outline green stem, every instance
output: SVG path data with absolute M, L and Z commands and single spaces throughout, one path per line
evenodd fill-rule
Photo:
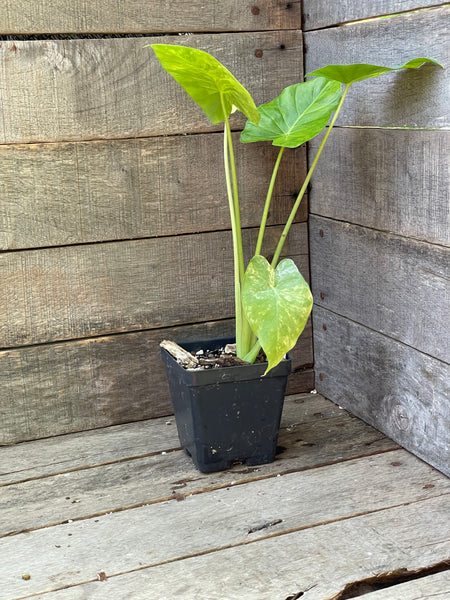
M 261 254 L 261 250 L 262 246 L 264 233 L 267 220 L 269 212 L 271 200 L 273 192 L 274 186 L 278 171 L 282 156 L 284 151 L 284 147 L 281 147 L 279 151 L 278 155 L 272 174 L 267 194 L 264 208 L 259 231 L 255 252 L 255 256 Z
M 243 357 L 243 360 L 252 364 L 255 362 L 256 358 L 258 355 L 261 348 L 261 344 L 257 341 L 251 348 L 247 354 Z
M 227 139 L 227 164 L 230 181 L 226 184 L 230 186 L 229 196 L 229 200 L 232 196 L 233 201 L 230 200 L 230 213 L 233 212 L 232 220 L 233 238 L 236 238 L 236 242 L 233 247 L 235 260 L 235 268 L 239 274 L 235 274 L 235 295 L 236 317 L 236 347 L 237 355 L 240 359 L 247 353 L 254 343 L 255 338 L 247 319 L 243 311 L 241 296 L 241 288 L 245 273 L 240 215 L 237 178 L 233 145 L 231 131 L 228 118 L 225 118 L 225 135 Z
M 333 118 L 321 143 L 314 160 L 305 179 L 301 189 L 298 195 L 282 233 L 271 263 L 272 267 L 275 267 L 278 262 L 284 244 L 290 228 L 294 220 L 302 199 L 307 189 L 309 182 L 317 164 L 319 158 L 339 114 L 348 91 L 351 84 L 347 84 L 345 88 Z
M 240 214 L 237 179 L 235 162 L 234 151 L 232 141 L 231 129 L 230 127 L 228 117 L 225 121 L 226 134 L 228 142 L 229 162 L 231 169 L 231 176 L 233 195 L 233 207 L 235 218 L 236 233 L 238 241 L 239 253 L 238 260 L 240 281 L 242 282 L 244 275 L 244 264 L 241 227 Z
M 234 280 L 235 302 L 236 332 L 236 348 L 238 356 L 242 351 L 242 308 L 240 286 L 241 282 L 240 271 L 240 256 L 242 256 L 242 244 L 239 243 L 239 236 L 237 230 L 232 178 L 230 171 L 230 164 L 228 144 L 229 138 L 227 134 L 229 127 L 228 117 L 225 118 L 224 141 L 224 163 L 226 183 L 230 214 L 232 233 L 234 265 Z

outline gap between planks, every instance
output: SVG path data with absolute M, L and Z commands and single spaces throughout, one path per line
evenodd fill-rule
M 155 457 L 158 469 L 145 481 L 146 469 L 139 471 L 136 484 L 161 497 L 154 476 L 159 470 L 167 469 L 166 459 L 175 459 L 174 468 L 164 475 L 170 487 L 176 485 L 175 476 L 187 496 L 184 502 L 160 502 L 92 519 L 73 520 L 54 527 L 44 527 L 28 533 L 3 538 L 0 542 L 6 559 L 2 567 L 14 598 L 36 595 L 44 591 L 81 586 L 96 580 L 95 564 L 101 558 L 111 582 L 125 574 L 185 561 L 204 559 L 221 551 L 243 551 L 244 547 L 277 543 L 276 539 L 306 535 L 312 529 L 318 531 L 332 527 L 347 527 L 346 523 L 366 519 L 386 519 L 382 513 L 405 510 L 426 514 L 426 507 L 436 506 L 436 519 L 442 510 L 448 480 L 403 450 L 398 450 L 346 460 L 358 446 L 369 448 L 377 437 L 371 428 L 362 423 L 359 435 L 355 434 L 361 422 L 319 397 L 305 394 L 287 400 L 280 438 L 288 448 L 276 462 L 262 467 L 262 471 L 276 469 L 270 476 L 253 481 L 255 470 L 237 467 L 226 473 L 202 476 L 192 468 L 189 460 L 181 453 Z M 304 460 L 314 448 L 313 439 L 324 444 L 339 463 L 322 467 L 297 470 L 281 477 L 282 457 L 291 452 L 291 460 Z M 70 436 L 58 441 L 69 444 L 72 437 L 78 446 L 81 438 L 98 438 L 104 452 L 108 447 L 108 437 L 118 440 L 125 429 L 121 452 L 131 449 L 125 432 L 131 428 L 118 426 L 110 431 Z M 228 486 L 205 493 L 190 493 L 197 487 L 222 476 L 228 479 Z M 45 502 L 53 511 L 57 509 L 58 496 L 65 496 L 65 490 L 56 485 Z M 93 478 L 91 483 L 108 495 L 111 491 L 106 470 L 105 475 Z M 32 588 L 20 579 L 17 569 L 27 567 L 32 574 Z M 31 449 L 49 445 L 44 441 L 24 444 L 10 450 Z M 179 477 L 186 474 L 197 481 L 192 491 Z M 430 546 L 426 553 L 435 556 L 430 544 L 440 548 L 432 535 L 422 542 Z M 16 512 L 25 512 L 25 496 L 19 493 L 22 503 L 16 502 Z M 69 531 L 71 547 L 57 550 Z M 127 483 L 116 477 L 123 494 L 128 497 Z M 309 464 L 318 466 L 319 457 L 313 454 Z M 172 520 L 179 521 L 179 527 L 165 527 Z M 135 548 L 129 558 L 121 550 Z M 72 573 L 74 563 L 81 569 L 80 574 Z M 164 419 L 159 419 L 160 427 L 167 432 Z M 281 475 L 276 484 L 271 482 L 274 474 Z M 91 511 L 82 504 L 68 505 Z M 235 484 L 239 476 L 247 486 Z M 19 491 L 28 488 L 25 484 L 16 486 Z M 46 548 L 46 553 L 36 553 L 37 548 Z M 108 541 L 113 530 L 116 542 Z M 306 423 L 310 426 L 310 437 L 306 434 Z M 199 514 L 204 524 L 199 531 Z M 319 433 L 320 418 L 325 426 Z M 387 439 L 377 434 L 379 443 Z M 38 514 L 41 507 L 38 503 L 34 508 Z M 21 557 L 19 566 L 13 556 Z M 80 486 L 75 484 L 74 491 L 79 492 Z M 58 456 L 58 448 L 53 448 L 54 455 Z M 415 505 L 425 506 L 422 511 Z
M 392 13 L 386 13 L 363 17 L 350 20 L 327 24 L 316 27 L 304 29 L 305 34 L 306 33 L 324 30 L 331 30 L 335 28 L 375 22 L 380 20 L 384 20 L 397 17 L 402 17 L 406 15 L 417 13 L 422 13 L 425 11 L 447 6 L 449 2 L 442 2 L 431 5 L 403 10 L 398 10 Z
M 189 496 L 300 472 L 396 450 L 398 446 L 382 434 L 320 397 L 309 394 L 300 394 L 286 398 L 279 440 L 281 453 L 275 462 L 257 467 L 236 466 L 229 471 L 206 475 L 199 474 L 182 451 L 169 450 L 167 445 L 161 445 L 166 437 L 169 445 L 174 443 L 176 435 L 174 421 L 163 418 L 130 426 L 116 426 L 107 431 L 89 432 L 64 436 L 55 449 L 53 440 L 36 441 L 10 447 L 5 458 L 12 462 L 15 450 L 21 453 L 20 461 L 24 461 L 28 452 L 41 457 L 46 450 L 57 454 L 73 452 L 72 448 L 87 443 L 85 462 L 89 457 L 89 440 L 98 457 L 103 459 L 83 466 L 69 461 L 65 469 L 55 471 L 45 465 L 32 467 L 36 473 L 26 478 L 20 475 L 23 471 L 3 475 L 3 509 L 9 529 L 0 527 L 0 535 L 11 535 L 71 521 L 77 521 L 171 500 L 183 500 Z M 118 459 L 105 461 L 107 450 L 95 445 L 102 442 L 106 447 L 109 432 L 112 444 L 126 443 L 127 431 L 131 437 L 128 447 L 116 449 L 121 455 Z M 131 448 L 134 441 L 141 450 L 151 439 L 157 446 L 152 453 L 124 456 Z M 97 480 L 102 480 L 108 494 L 102 505 L 91 491 Z M 17 514 L 16 501 L 21 502 L 22 512 Z M 65 502 L 75 497 L 74 503 Z M 151 485 L 152 493 L 146 491 Z M 47 454 L 45 462 L 51 457 Z

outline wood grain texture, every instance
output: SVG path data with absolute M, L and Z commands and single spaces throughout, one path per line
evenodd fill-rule
M 0 254 L 0 278 L 2 282 L 0 293 L 0 347 L 5 348 L 46 342 L 175 325 L 220 319 L 234 316 L 234 298 L 232 280 L 233 267 L 231 233 L 227 231 L 173 237 L 11 252 Z M 284 248 L 284 255 L 292 257 L 306 277 L 308 268 L 307 224 L 299 223 L 291 227 L 290 238 Z M 281 232 L 281 227 L 271 227 L 266 230 L 264 253 L 269 256 L 273 252 Z M 249 228 L 245 231 L 244 242 L 247 256 L 254 251 L 258 230 Z
M 293 402 L 287 404 L 285 420 L 290 417 L 290 422 L 280 430 L 279 443 L 285 449 L 274 462 L 251 469 L 239 464 L 224 472 L 201 476 L 185 452 L 176 449 L 178 441 L 174 422 L 171 426 L 166 425 L 166 419 L 158 421 L 159 430 L 158 441 L 162 442 L 164 433 L 168 439 L 158 447 L 169 450 L 145 455 L 83 468 L 1 487 L 1 510 L 0 537 L 34 529 L 52 526 L 70 519 L 78 520 L 93 516 L 176 499 L 181 501 L 192 495 L 225 488 L 251 480 L 273 480 L 273 475 L 288 475 L 295 472 L 313 469 L 315 465 L 335 464 L 344 459 L 349 460 L 357 456 L 366 466 L 376 463 L 375 472 L 392 472 L 392 462 L 401 462 L 408 471 L 408 498 L 418 500 L 450 491 L 450 484 L 442 475 L 428 467 L 415 468 L 415 475 L 409 480 L 410 467 L 417 460 L 403 450 L 393 450 L 394 443 L 361 421 L 341 412 L 340 416 L 328 419 L 317 417 L 314 421 L 296 424 L 300 407 Z M 405 495 L 404 482 L 398 478 L 396 486 L 391 486 L 391 492 Z M 138 442 L 141 447 L 146 439 L 150 450 L 156 444 L 149 438 L 147 432 L 143 427 L 139 430 L 146 437 Z M 292 481 L 283 480 L 283 489 L 279 489 L 280 496 L 293 486 Z M 423 489 L 423 480 L 434 486 Z M 374 452 L 381 452 L 382 456 L 372 459 Z M 318 511 L 312 501 L 310 511 Z M 377 501 L 385 490 L 380 489 Z M 87 448 L 82 448 L 85 458 Z M 390 502 L 395 502 L 391 493 Z M 21 510 L 16 510 L 20 502 Z
M 315 350 L 317 387 L 323 395 L 347 409 L 384 433 L 404 447 L 450 476 L 450 369 L 449 365 L 378 333 L 317 306 L 314 310 Z
M 19 444 L 15 444 L 2 447 L 0 456 L 1 460 L 0 486 L 33 480 L 112 463 L 147 457 L 164 451 L 168 452 L 180 447 L 173 417 L 168 416 L 52 437 Z M 367 426 L 318 394 L 304 393 L 286 396 L 285 400 L 280 428 L 292 444 L 294 439 L 290 436 L 299 425 L 313 424 L 311 434 L 313 434 L 318 421 L 340 417 L 341 421 L 347 419 L 348 423 L 355 421 L 362 424 L 366 436 L 378 434 L 379 450 L 393 449 L 392 442 L 388 446 L 383 435 Z M 345 441 L 337 436 L 336 443 Z M 333 429 L 336 435 L 342 427 Z M 375 444 L 375 436 L 370 440 Z
M 378 130 L 338 128 L 332 132 L 314 173 L 310 194 L 310 211 L 315 214 L 372 228 L 387 231 L 437 244 L 450 245 L 450 210 L 449 179 L 450 133 L 445 131 Z M 310 161 L 315 156 L 319 142 L 315 139 L 311 144 Z
M 115 33 L 128 33 L 209 32 L 287 29 L 301 29 L 300 3 L 293 3 L 288 7 L 284 0 L 258 0 L 258 12 L 251 11 L 255 4 L 253 0 L 233 0 L 225 3 L 192 1 L 187 4 L 182 0 L 171 0 L 170 4 L 162 0 L 129 0 L 123 4 L 113 0 L 104 0 L 92 3 L 81 0 L 35 0 L 31 3 L 26 0 L 5 0 L 0 7 L 1 34 Z
M 0 141 L 4 143 L 42 141 L 62 141 L 113 138 L 128 138 L 216 130 L 222 126 L 211 126 L 203 112 L 162 68 L 151 49 L 142 47 L 147 44 L 162 42 L 196 47 L 210 52 L 227 67 L 252 94 L 257 104 L 271 100 L 285 87 L 302 79 L 302 35 L 300 31 L 277 31 L 273 32 L 230 34 L 154 37 L 0 42 L 0 67 L 2 74 L 0 100 L 3 110 L 0 126 Z M 234 129 L 243 126 L 245 120 L 242 115 L 237 115 L 232 121 Z M 262 50 L 262 57 L 255 56 L 256 50 Z
M 311 217 L 310 222 L 311 266 L 312 289 L 318 305 L 382 333 L 433 357 L 448 362 L 450 358 L 450 342 L 445 324 L 450 322 L 450 270 L 450 249 L 440 246 L 318 217 Z
M 389 66 L 400 65 L 415 57 L 422 56 L 434 58 L 448 66 L 450 57 L 448 42 L 448 32 L 450 25 L 450 5 L 442 7 L 409 13 L 388 18 L 305 33 L 305 73 L 330 64 L 361 63 L 374 63 Z M 443 70 L 436 66 L 426 66 L 418 70 L 388 74 L 379 78 L 353 84 L 338 120 L 337 125 L 383 127 L 449 128 L 450 122 L 448 97 L 449 93 L 449 69 Z
M 389 492 L 384 500 L 385 509 L 354 518 L 336 518 L 331 522 L 314 522 L 315 527 L 301 528 L 313 508 L 310 502 L 302 502 L 293 491 L 272 503 L 269 493 L 257 483 L 210 493 L 208 505 L 203 495 L 194 495 L 184 502 L 163 504 L 98 518 L 97 522 L 72 523 L 3 539 L 1 544 L 5 559 L 2 563 L 4 590 L 7 600 L 19 598 L 31 591 L 41 600 L 79 600 L 83 599 L 104 600 L 120 596 L 125 589 L 133 600 L 145 600 L 150 588 L 157 599 L 166 600 L 173 598 L 207 600 L 269 600 L 288 597 L 295 591 L 307 590 L 311 600 L 321 600 L 335 596 L 346 584 L 380 572 L 402 568 L 412 570 L 447 558 L 450 545 L 442 536 L 442 526 L 448 518 L 448 495 L 396 507 L 389 508 Z M 349 488 L 341 512 L 333 490 L 336 476 L 343 474 L 351 481 L 351 467 L 330 473 L 326 467 L 327 481 L 319 477 L 314 488 L 314 497 L 323 490 L 316 507 L 332 506 L 334 515 L 343 515 L 354 494 L 354 488 Z M 277 520 L 279 515 L 286 521 L 273 527 L 264 540 L 256 533 L 254 542 L 247 531 L 254 525 Z M 160 557 L 177 554 L 184 559 L 145 568 Z M 20 580 L 24 563 L 35 565 L 29 582 Z M 372 488 L 364 473 L 355 472 L 361 482 L 360 491 Z M 299 527 L 286 535 L 278 532 L 291 522 Z M 99 571 L 106 572 L 107 582 L 98 582 Z M 68 581 L 79 582 L 78 586 L 63 589 Z M 298 478 L 296 489 L 302 489 L 303 480 Z M 36 548 L 47 548 L 36 557 Z M 199 527 L 198 513 L 205 519 Z M 21 556 L 21 562 L 14 561 L 13 556 Z M 297 508 L 296 517 L 289 516 Z
M 1 421 L 0 444 L 12 443 L 150 418 L 173 413 L 164 368 L 160 358 L 159 342 L 164 338 L 179 340 L 201 339 L 234 335 L 234 323 L 231 319 L 223 321 L 123 334 L 77 341 L 34 346 L 0 352 L 0 415 Z M 309 323 L 293 351 L 293 371 L 288 382 L 288 393 L 307 391 L 315 387 L 311 366 L 313 362 L 311 327 Z
M 0 146 L 0 170 L 3 174 L 0 184 L 2 203 L 0 214 L 0 249 L 17 249 L 169 235 L 230 228 L 222 155 L 223 151 L 222 133 L 215 134 L 80 143 L 9 145 Z M 234 136 L 243 227 L 258 226 L 272 169 L 278 150 L 269 144 L 240 144 L 237 132 Z M 281 165 L 273 198 L 269 224 L 281 224 L 285 222 L 305 175 L 306 159 L 304 147 L 286 153 Z M 305 201 L 297 220 L 306 220 L 307 205 Z
M 374 17 L 382 16 L 419 9 L 436 6 L 440 3 L 435 0 L 371 0 L 370 2 L 358 0 L 340 0 L 332 3 L 327 0 L 303 0 L 303 7 L 304 29 L 308 30 L 322 28 Z
M 383 589 L 365 594 L 364 600 L 425 600 L 431 598 L 435 600 L 445 600 L 445 598 L 450 597 L 450 580 L 448 571 L 438 573 L 420 578 Z

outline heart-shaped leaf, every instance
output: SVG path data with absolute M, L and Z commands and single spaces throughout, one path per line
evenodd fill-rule
M 241 142 L 272 141 L 273 145 L 294 148 L 311 139 L 321 132 L 326 125 L 332 113 L 336 108 L 341 97 L 341 86 L 336 82 L 330 81 L 324 78 L 318 78 L 307 82 L 292 85 L 284 89 L 282 93 L 272 101 L 259 107 L 261 118 L 259 124 L 255 125 L 248 121 L 241 135 Z
M 233 106 L 245 114 L 247 118 L 255 123 L 259 122 L 259 114 L 251 95 L 227 69 L 216 59 L 206 52 L 188 47 L 163 44 L 152 44 L 151 46 L 164 69 L 179 83 L 188 94 L 204 111 L 213 124 L 219 123 L 231 114 Z
M 242 291 L 242 302 L 245 314 L 252 329 L 258 338 L 268 360 L 268 371 L 277 365 L 288 351 L 292 349 L 306 324 L 311 310 L 313 301 L 311 292 L 307 283 L 298 270 L 294 262 L 290 259 L 283 259 L 274 269 L 263 256 L 258 255 L 253 257 L 247 268 L 243 282 Z
M 349 85 L 357 81 L 361 81 L 370 78 L 376 77 L 385 73 L 397 70 L 406 69 L 414 69 L 419 67 L 426 63 L 432 63 L 444 68 L 443 65 L 434 59 L 426 58 L 415 58 L 401 66 L 387 67 L 369 64 L 332 65 L 324 67 L 306 74 L 306 76 L 317 76 L 324 77 L 330 80 L 337 81 L 344 84 Z

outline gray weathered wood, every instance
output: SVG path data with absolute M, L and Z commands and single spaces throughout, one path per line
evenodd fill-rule
M 2 107 L 2 119 L 0 123 L 0 141 L 4 143 L 18 142 L 140 137 L 221 129 L 222 125 L 211 127 L 203 112 L 161 67 L 151 49 L 142 47 L 147 44 L 161 42 L 161 37 L 140 37 L 136 38 L 93 39 L 0 42 L 0 58 L 3 85 L 0 89 L 0 103 Z M 298 82 L 302 77 L 302 35 L 300 31 L 275 31 L 277 32 L 164 37 L 164 42 L 198 47 L 215 55 L 251 92 L 257 104 L 271 100 L 287 85 Z M 246 119 L 237 114 L 232 126 L 242 126 Z
M 14 34 L 107 33 L 128 33 L 209 32 L 287 29 L 300 29 L 301 25 L 300 3 L 294 3 L 287 8 L 285 0 L 258 0 L 258 13 L 252 10 L 255 5 L 254 0 L 233 0 L 226 3 L 191 1 L 187 4 L 184 0 L 171 0 L 170 5 L 164 0 L 131 0 L 121 4 L 114 0 L 104 0 L 100 3 L 77 0 L 34 0 L 30 3 L 26 0 L 4 0 L 0 7 L 1 34 Z
M 356 464 L 343 463 L 341 468 L 325 468 L 319 472 L 288 476 L 298 484 L 295 494 L 290 486 L 281 497 L 270 493 L 272 482 L 258 482 L 204 495 L 192 496 L 182 503 L 171 502 L 102 517 L 93 521 L 78 522 L 2 539 L 3 592 L 8 600 L 39 591 L 60 590 L 48 596 L 44 594 L 35 597 L 42 599 L 69 600 L 85 598 L 104 600 L 126 593 L 135 600 L 148 599 L 148 589 L 160 600 L 173 598 L 207 600 L 229 599 L 270 600 L 307 590 L 311 600 L 320 600 L 333 597 L 348 583 L 376 573 L 404 568 L 411 570 L 448 558 L 450 544 L 442 534 L 442 528 L 448 519 L 448 495 L 389 508 L 390 491 L 371 486 L 371 482 L 387 482 L 388 478 L 377 478 L 375 469 L 352 471 Z M 347 518 L 361 507 L 351 485 L 353 473 L 361 483 L 358 490 L 376 511 L 356 518 Z M 266 534 L 248 534 L 250 528 L 271 522 L 275 523 Z M 308 495 L 305 500 L 299 499 L 298 492 L 304 481 Z M 177 556 L 184 559 L 162 564 L 163 556 Z M 29 564 L 30 581 L 22 581 L 21 576 Z M 107 582 L 98 582 L 98 572 L 106 573 Z M 80 587 L 61 589 L 69 582 L 80 583 Z M 337 504 L 334 489 L 344 491 Z M 290 526 L 294 526 L 288 535 L 279 534 Z M 316 521 L 314 510 L 325 522 Z M 276 488 L 284 489 L 283 477 Z M 47 549 L 37 555 L 36 548 Z M 203 518 L 199 527 L 199 513 Z M 370 489 L 373 499 L 367 497 Z
M 123 334 L 69 342 L 19 348 L 0 352 L 0 415 L 1 423 L 0 444 L 11 443 L 165 415 L 173 413 L 164 368 L 159 355 L 159 343 L 165 336 L 177 340 L 201 339 L 234 335 L 234 320 L 221 321 Z M 288 393 L 311 390 L 314 384 L 311 366 L 313 361 L 311 327 L 309 323 L 292 353 L 294 370 L 288 381 Z
M 232 252 L 231 233 L 226 231 L 185 236 L 74 246 L 0 254 L 0 278 L 2 282 L 0 293 L 0 348 L 158 327 L 233 317 Z M 303 273 L 307 276 L 307 237 L 306 224 L 300 223 L 291 228 L 290 239 L 284 248 L 284 255 L 294 259 Z M 265 254 L 273 252 L 281 232 L 280 227 L 271 227 L 266 230 Z M 244 241 L 248 256 L 256 244 L 257 229 L 245 230 Z
M 0 146 L 0 193 L 3 201 L 0 216 L 0 249 L 15 249 L 180 234 L 229 228 L 229 210 L 225 195 L 222 133 L 217 134 L 77 143 L 10 145 Z M 237 132 L 234 137 L 236 159 L 239 171 L 239 188 L 243 227 L 258 226 L 270 176 L 278 150 L 269 144 L 240 144 Z M 305 174 L 306 158 L 304 148 L 286 152 L 280 169 L 270 211 L 269 224 L 284 224 L 292 206 L 292 200 L 300 188 Z M 297 219 L 306 221 L 307 207 L 306 201 Z
M 174 451 L 177 442 L 174 424 L 159 423 L 159 439 L 166 432 L 167 440 L 164 451 L 126 460 L 121 459 L 98 466 L 79 467 L 72 471 L 68 470 L 56 475 L 3 486 L 1 490 L 1 513 L 0 536 L 62 523 L 68 519 L 83 519 L 87 517 L 173 499 L 183 500 L 190 495 L 223 488 L 250 480 L 257 480 L 325 465 L 394 449 L 396 444 L 361 421 L 345 414 L 326 420 L 318 416 L 314 421 L 296 424 L 294 419 L 280 430 L 279 445 L 285 449 L 275 462 L 250 468 L 240 464 L 227 471 L 202 476 L 194 467 L 191 461 L 182 450 Z M 432 494 L 443 490 L 440 481 L 445 479 L 435 471 L 428 470 L 427 482 L 434 485 Z M 412 460 L 412 456 L 407 455 L 404 450 L 389 452 L 390 461 Z M 83 447 L 85 462 L 89 463 L 91 458 Z M 419 481 L 423 480 L 424 470 L 418 472 Z M 292 415 L 292 404 L 286 411 Z M 147 446 L 152 447 L 152 442 L 149 438 Z M 143 448 L 144 444 L 140 440 L 139 447 Z M 17 511 L 18 502 L 22 510 Z
M 438 244 L 450 245 L 450 211 L 449 178 L 450 134 L 446 131 L 381 130 L 336 128 L 332 133 L 314 173 L 310 195 L 310 211 L 315 214 L 419 239 Z M 313 139 L 310 160 L 315 156 L 319 142 Z
M 320 217 L 312 217 L 310 223 L 312 289 L 318 305 L 369 327 L 443 361 L 450 361 L 450 342 L 445 324 L 450 322 L 449 280 L 450 276 L 450 248 L 444 247 L 331 220 Z
M 87 468 L 173 450 L 179 446 L 178 438 L 173 417 L 169 416 L 63 435 L 2 447 L 0 455 L 1 462 L 0 485 L 15 483 L 51 476 L 83 468 Z M 318 394 L 304 393 L 285 397 L 281 425 L 282 429 L 289 428 L 289 433 L 293 433 L 294 426 L 305 424 L 335 417 L 347 418 L 349 414 Z
M 449 65 L 448 32 L 450 25 L 450 5 L 443 7 L 400 15 L 387 18 L 306 33 L 305 40 L 307 51 L 305 55 L 305 73 L 329 64 L 362 63 L 372 63 L 390 66 L 400 65 L 414 57 L 423 56 L 434 58 Z M 449 102 L 449 71 L 433 66 L 426 66 L 421 69 L 407 72 L 392 73 L 379 78 L 357 83 L 352 86 L 337 123 L 341 125 L 385 127 L 405 127 L 444 128 L 450 126 Z
M 323 28 L 329 26 L 341 24 L 359 20 L 434 6 L 440 3 L 435 0 L 370 0 L 370 2 L 358 0 L 339 0 L 339 2 L 329 2 L 329 0 L 303 0 L 304 30 Z
M 450 476 L 450 366 L 403 344 L 317 306 L 314 310 L 315 352 L 317 387 L 323 395 L 349 410 L 446 474 Z M 419 321 L 415 317 L 412 327 L 420 327 Z
M 187 496 L 183 502 L 171 501 L 159 502 L 91 519 L 71 522 L 1 539 L 3 594 L 11 596 L 27 593 L 37 593 L 54 588 L 54 577 L 58 574 L 58 586 L 79 584 L 94 578 L 100 569 L 110 575 L 134 570 L 196 554 L 256 541 L 274 533 L 278 535 L 352 517 L 362 511 L 369 513 L 408 502 L 427 506 L 426 499 L 435 506 L 434 535 L 450 497 L 450 481 L 403 450 L 301 472 L 284 475 L 276 480 L 277 494 L 271 492 L 275 483 L 271 478 Z M 39 560 L 34 559 L 34 568 L 29 584 L 19 578 L 24 569 L 23 561 L 30 560 L 37 547 L 47 548 Z M 93 496 L 109 494 L 108 486 L 93 489 Z M 133 549 L 137 526 L 144 543 Z M 61 498 L 69 493 L 65 485 L 60 485 Z M 274 526 L 257 530 L 258 526 L 272 522 Z M 111 543 L 110 531 L 118 543 Z M 202 525 L 198 527 L 199 515 L 202 515 Z M 390 480 L 389 488 L 381 484 Z M 18 565 L 17 556 L 21 557 L 22 564 Z M 299 489 L 306 503 L 298 496 Z M 99 557 L 105 566 L 100 568 Z M 26 519 L 25 504 L 22 511 Z M 96 543 L 88 543 L 94 538 Z
M 239 465 L 225 472 L 202 475 L 195 469 L 191 460 L 182 450 L 174 451 L 178 443 L 173 418 L 170 426 L 161 420 L 149 433 L 156 432 L 162 453 L 143 452 L 143 456 L 125 460 L 117 453 L 115 462 L 111 461 L 113 454 L 110 449 L 108 463 L 98 466 L 88 465 L 93 462 L 85 447 L 81 448 L 85 466 L 71 471 L 66 464 L 59 474 L 2 486 L 1 491 L 1 513 L 0 536 L 62 523 L 68 519 L 82 519 L 91 516 L 164 501 L 175 498 L 181 500 L 190 495 L 222 488 L 250 480 L 257 480 L 334 463 L 393 449 L 396 444 L 361 421 L 341 412 L 340 416 L 327 419 L 319 416 L 309 422 L 299 424 L 293 415 L 295 403 L 288 403 L 278 442 L 285 449 L 274 462 L 251 468 Z M 441 480 L 446 480 L 433 471 L 428 470 L 427 482 L 434 485 L 433 494 L 442 491 Z M 395 462 L 413 459 L 403 451 L 389 452 L 390 460 Z M 149 451 L 155 443 L 146 437 Z M 422 481 L 425 473 L 419 470 L 417 477 Z M 144 442 L 139 440 L 138 447 L 145 450 Z M 144 434 L 149 427 L 136 428 Z M 19 502 L 22 510 L 16 510 Z M 27 452 L 34 451 L 32 445 Z
M 442 572 L 412 580 L 407 582 L 364 594 L 364 600 L 426 600 L 430 599 L 437 600 L 444 600 L 450 596 L 450 577 L 448 571 Z

